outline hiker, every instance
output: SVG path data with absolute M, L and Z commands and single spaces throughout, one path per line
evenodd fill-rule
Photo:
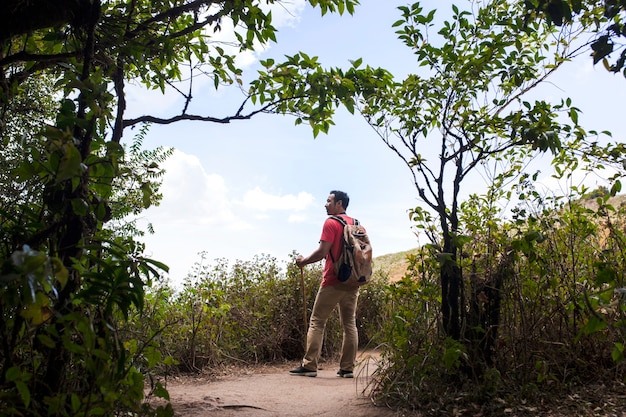
M 324 222 L 318 248 L 306 257 L 300 255 L 296 259 L 296 264 L 301 268 L 309 264 L 325 259 L 322 281 L 317 293 L 309 323 L 306 342 L 306 349 L 304 357 L 300 366 L 290 371 L 290 375 L 313 377 L 317 376 L 318 361 L 321 351 L 325 325 L 335 306 L 339 305 L 339 312 L 343 335 L 342 347 L 340 359 L 340 368 L 336 375 L 345 378 L 353 378 L 353 372 L 358 346 L 358 336 L 356 324 L 356 312 L 359 287 L 343 284 L 339 280 L 333 264 L 333 259 L 338 259 L 341 250 L 343 230 L 343 225 L 338 221 L 329 217 Z M 354 224 L 354 219 L 345 214 L 349 203 L 349 196 L 344 192 L 335 190 L 330 192 L 325 205 L 326 211 L 329 216 L 340 216 L 349 224 Z

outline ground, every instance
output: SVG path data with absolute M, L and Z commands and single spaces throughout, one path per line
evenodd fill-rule
M 288 371 L 299 364 L 292 363 L 252 366 L 234 366 L 221 370 L 220 374 L 175 377 L 167 380 L 167 387 L 176 417 L 306 417 L 310 416 L 373 417 L 418 417 L 424 414 L 395 411 L 385 407 L 374 405 L 366 395 L 371 374 L 378 364 L 378 355 L 371 352 L 362 352 L 360 356 L 354 379 L 346 379 L 335 376 L 339 366 L 333 362 L 324 363 L 315 378 L 289 375 Z M 508 399 L 506 406 L 498 407 L 490 412 L 481 406 L 470 404 L 455 404 L 437 411 L 436 415 L 464 416 L 547 417 L 626 417 L 626 385 L 618 383 L 610 388 L 595 381 L 573 389 L 569 394 L 562 394 L 548 401 L 543 400 L 536 404 L 530 404 L 513 396 Z
M 298 363 L 247 368 L 233 368 L 231 372 L 217 378 L 205 376 L 174 378 L 168 381 L 167 387 L 176 416 L 181 417 L 246 417 L 250 416 L 259 417 L 337 416 L 348 417 L 398 417 L 406 414 L 375 406 L 362 392 L 367 389 L 369 376 L 376 365 L 376 359 L 372 356 L 360 356 L 360 365 L 355 371 L 355 379 L 338 378 L 336 374 L 338 367 L 336 363 L 324 363 L 316 378 L 289 375 L 288 371 Z

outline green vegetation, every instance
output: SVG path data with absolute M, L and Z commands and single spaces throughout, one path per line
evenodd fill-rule
M 237 261 L 231 265 L 224 260 L 216 260 L 214 264 L 204 265 L 196 264 L 180 291 L 174 292 L 165 284 L 148 290 L 146 308 L 132 317 L 128 333 L 138 340 L 149 340 L 157 336 L 162 357 L 171 356 L 177 365 L 161 369 L 155 375 L 155 380 L 169 373 L 194 372 L 216 370 L 225 365 L 257 364 L 300 360 L 303 354 L 306 329 L 303 317 L 303 300 L 309 318 L 323 269 L 319 264 L 306 269 L 304 276 L 305 293 L 303 297 L 301 272 L 292 261 L 289 265 L 278 265 L 275 258 L 259 256 L 249 261 Z M 371 284 L 362 289 L 357 317 L 361 348 L 371 348 L 377 345 L 385 307 L 384 288 L 386 280 L 383 274 L 377 272 Z M 332 315 L 327 325 L 321 360 L 336 359 L 342 339 L 338 315 Z
M 593 29 L 595 36 L 590 42 L 591 54 L 594 64 L 602 62 L 607 71 L 617 73 L 622 71 L 626 78 L 626 47 L 624 43 L 626 36 L 626 2 L 617 0 L 590 1 L 572 0 L 528 0 L 524 2 L 527 10 L 526 19 L 544 18 L 548 21 L 557 26 L 565 28 L 578 21 Z M 598 9 L 602 10 L 602 16 L 597 15 Z
M 623 240 L 620 209 L 607 203 L 622 187 L 624 144 L 609 142 L 611 132 L 588 131 L 579 124 L 578 109 L 569 97 L 548 101 L 535 90 L 584 49 L 580 38 L 590 33 L 589 19 L 603 20 L 604 7 L 596 3 L 585 12 L 586 18 L 564 31 L 528 16 L 528 2 L 497 0 L 452 7 L 451 18 L 437 24 L 437 10 L 425 10 L 419 2 L 399 9 L 403 17 L 393 24 L 400 39 L 414 52 L 420 66 L 403 80 L 361 95 L 358 109 L 384 142 L 410 170 L 421 205 L 410 212 L 418 230 L 430 241 L 415 255 L 409 255 L 409 275 L 390 289 L 394 315 L 385 322 L 385 365 L 379 373 L 374 395 L 381 401 L 434 414 L 454 414 L 457 407 L 479 407 L 477 412 L 504 413 L 514 394 L 519 392 L 524 401 L 547 402 L 550 394 L 561 393 L 585 380 L 618 381 L 624 377 L 621 355 L 623 343 Z M 555 179 L 566 180 L 577 171 L 598 173 L 610 166 L 614 169 L 605 174 L 611 187 L 589 192 L 584 187 L 568 189 L 569 195 L 545 198 L 533 187 L 539 173 L 527 169 L 540 154 L 551 158 Z M 484 192 L 461 199 L 466 183 L 486 178 Z M 597 212 L 575 202 L 583 198 L 596 200 Z M 501 208 L 512 200 L 518 201 L 509 214 Z
M 410 211 L 418 231 L 429 237 L 429 243 L 404 255 L 403 277 L 399 281 L 392 256 L 378 259 L 376 280 L 362 289 L 358 317 L 361 346 L 381 348 L 383 362 L 372 382 L 372 398 L 380 403 L 434 415 L 459 413 L 458 406 L 477 414 L 506 414 L 508 403 L 547 404 L 592 380 L 607 387 L 624 381 L 626 336 L 624 207 L 610 199 L 620 192 L 625 149 L 623 143 L 609 143 L 610 133 L 589 131 L 578 123 L 578 110 L 570 99 L 529 99 L 527 95 L 586 47 L 574 48 L 582 34 L 613 30 L 590 45 L 597 61 L 609 57 L 608 43 L 623 37 L 623 2 L 582 2 L 494 1 L 471 3 L 471 11 L 454 5 L 451 19 L 436 26 L 435 11 L 424 11 L 419 2 L 399 9 L 401 17 L 394 25 L 401 40 L 415 52 L 420 71 L 398 82 L 387 70 L 366 66 L 357 58 L 349 69 L 323 69 L 316 59 L 301 52 L 280 62 L 268 59 L 231 116 L 217 118 L 189 113 L 194 76 L 208 76 L 215 88 L 242 84 L 242 70 L 235 65 L 237 53 L 276 39 L 270 13 L 257 1 L 59 1 L 51 9 L 47 1 L 16 0 L 0 19 L 0 135 L 2 139 L 0 178 L 0 410 L 7 416 L 173 415 L 166 401 L 154 407 L 145 402 L 146 381 L 151 395 L 168 400 L 164 381 L 171 372 L 194 372 L 231 364 L 300 359 L 305 328 L 303 312 L 310 311 L 321 270 L 308 268 L 303 279 L 291 263 L 283 268 L 270 258 L 196 266 L 179 292 L 158 280 L 167 266 L 143 256 L 142 233 L 127 217 L 160 202 L 161 163 L 172 153 L 169 149 L 142 150 L 149 124 L 191 120 L 226 123 L 269 112 L 295 115 L 295 124 L 309 123 L 314 136 L 329 129 L 337 105 L 360 113 L 410 170 L 422 205 Z M 550 157 L 557 179 L 567 179 L 577 170 L 599 171 L 613 167 L 608 187 L 591 191 L 574 187 L 564 196 L 542 196 L 533 186 L 538 173 L 525 170 L 538 154 Z M 185 101 L 179 115 L 125 119 L 127 83 L 162 90 L 172 85 Z M 353 13 L 357 0 L 308 0 L 323 12 Z M 334 317 L 328 324 L 324 358 L 332 358 L 339 349 L 339 326 Z M 226 18 L 234 23 L 235 50 L 211 38 Z M 463 187 L 480 169 L 487 180 L 485 191 L 461 200 Z M 560 32 L 533 13 L 547 13 L 556 24 L 578 24 Z M 126 129 L 140 126 L 129 146 L 121 145 Z M 518 201 L 509 213 L 498 204 L 502 201 Z M 616 71 L 623 67 L 623 55 L 608 69 Z
M 418 70 L 400 81 L 381 86 L 374 91 L 360 95 L 360 113 L 378 134 L 381 140 L 410 170 L 417 195 L 423 203 L 410 212 L 417 226 L 439 253 L 443 329 L 447 336 L 458 341 L 468 336 L 463 323 L 461 253 L 463 221 L 461 217 L 462 196 L 468 182 L 474 185 L 484 177 L 486 195 L 484 216 L 495 216 L 498 201 L 511 200 L 517 187 L 537 175 L 523 170 L 542 154 L 551 154 L 557 178 L 565 178 L 575 170 L 600 170 L 612 164 L 620 171 L 624 145 L 620 143 L 601 145 L 607 139 L 593 130 L 588 132 L 578 122 L 578 110 L 569 98 L 552 100 L 534 99 L 531 94 L 564 65 L 578 54 L 577 39 L 585 31 L 582 26 L 567 32 L 560 32 L 540 21 L 528 21 L 523 18 L 524 4 L 515 1 L 497 0 L 484 3 L 473 3 L 464 8 L 453 5 L 451 17 L 434 30 L 438 10 L 424 10 L 419 3 L 400 8 L 403 17 L 394 23 L 399 37 L 418 59 Z
M 303 74 L 299 90 L 291 91 L 259 82 L 242 94 L 242 102 L 229 116 L 192 115 L 190 107 L 197 77 L 207 77 L 214 88 L 242 84 L 243 72 L 235 63 L 236 55 L 277 39 L 268 3 L 254 0 L 156 1 L 63 0 L 59 2 L 16 0 L 7 3 L 0 18 L 0 104 L 1 170 L 0 224 L 0 408 L 5 416 L 79 416 L 133 414 L 172 415 L 168 406 L 153 410 L 144 403 L 144 378 L 150 369 L 172 362 L 155 347 L 160 328 L 153 328 L 140 339 L 125 336 L 127 320 L 149 307 L 146 290 L 168 267 L 143 256 L 142 231 L 125 217 L 160 202 L 161 163 L 170 155 L 171 149 L 143 150 L 142 144 L 150 123 L 166 124 L 186 120 L 224 123 L 270 112 L 295 114 L 318 132 L 327 132 L 336 102 L 327 102 L 321 78 L 307 77 L 308 72 L 322 71 L 316 61 L 302 54 L 294 70 Z M 167 88 L 179 93 L 183 103 L 179 113 L 162 117 L 146 115 L 136 119 L 126 118 L 126 87 L 131 84 L 164 92 Z M 355 0 L 310 0 L 322 12 L 353 13 Z M 125 147 L 121 139 L 129 127 L 139 127 L 131 144 Z M 225 26 L 231 28 L 224 41 L 216 38 Z M 153 393 L 167 398 L 167 392 L 158 386 Z
M 610 415 L 626 406 L 620 394 L 616 402 L 611 397 L 620 392 L 626 373 L 624 346 L 626 339 L 626 302 L 624 296 L 626 280 L 624 260 L 626 208 L 618 199 L 606 196 L 595 199 L 596 209 L 586 208 L 586 200 L 534 199 L 521 205 L 512 221 L 488 220 L 480 213 L 480 204 L 463 206 L 463 217 L 468 227 L 463 230 L 462 295 L 463 324 L 469 337 L 457 341 L 446 336 L 441 329 L 438 250 L 431 245 L 424 246 L 417 254 L 409 255 L 410 266 L 405 278 L 389 288 L 389 299 L 394 308 L 391 318 L 384 322 L 383 365 L 376 376 L 373 397 L 381 403 L 422 411 L 425 415 L 449 415 L 459 408 L 486 415 L 505 415 L 505 409 L 545 413 L 563 406 L 567 415 L 592 415 L 598 402 L 607 403 L 601 415 Z M 601 394 L 579 402 L 562 400 L 568 395 L 578 396 L 588 385 L 601 388 Z
M 373 401 L 382 405 L 418 411 L 424 415 L 448 415 L 462 408 L 486 415 L 504 415 L 506 409 L 546 411 L 564 406 L 571 415 L 590 414 L 596 406 L 593 401 L 606 401 L 604 412 L 609 414 L 625 406 L 619 391 L 626 374 L 623 346 L 626 340 L 626 304 L 623 294 L 626 283 L 624 260 L 626 213 L 623 196 L 611 197 L 599 190 L 591 208 L 589 199 L 533 197 L 518 206 L 513 219 L 485 218 L 480 199 L 462 206 L 464 224 L 461 268 L 463 279 L 463 323 L 471 337 L 457 341 L 444 335 L 440 310 L 439 253 L 433 244 L 405 252 L 375 258 L 376 280 L 361 291 L 358 315 L 361 347 L 379 349 L 383 358 L 369 386 Z M 300 271 L 291 263 L 282 268 L 273 258 L 259 257 L 229 265 L 224 259 L 208 265 L 197 264 L 181 291 L 175 293 L 165 285 L 148 290 L 145 313 L 132 316 L 128 334 L 142 341 L 156 336 L 159 357 L 171 356 L 174 361 L 151 372 L 155 389 L 173 373 L 220 371 L 221 367 L 300 360 L 304 335 Z M 330 317 L 322 360 L 332 360 L 340 350 L 341 337 L 337 314 Z M 304 277 L 308 314 L 321 274 L 321 264 L 306 269 Z M 602 386 L 601 393 L 585 400 L 584 386 Z M 400 279 L 390 278 L 389 271 L 404 271 Z M 562 399 L 568 395 L 578 396 L 581 401 L 567 402 Z M 475 348 L 474 339 L 481 340 L 482 345 Z

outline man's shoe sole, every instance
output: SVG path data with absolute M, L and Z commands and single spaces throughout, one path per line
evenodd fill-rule
M 290 372 L 290 375 L 295 376 L 315 377 L 317 376 L 317 372 L 297 372 L 299 373 Z

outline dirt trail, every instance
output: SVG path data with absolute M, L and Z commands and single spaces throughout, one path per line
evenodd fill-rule
M 367 388 L 369 378 L 376 365 L 376 359 L 370 355 L 362 355 L 358 358 L 360 364 L 356 370 L 354 380 L 336 377 L 337 365 L 332 363 L 326 363 L 315 378 L 289 375 L 289 366 L 266 368 L 258 372 L 221 377 L 215 381 L 206 381 L 201 378 L 170 381 L 167 386 L 176 416 L 187 417 L 213 416 L 218 417 L 283 417 L 317 416 L 368 417 L 397 417 L 406 415 L 372 405 L 369 399 L 362 394 Z

